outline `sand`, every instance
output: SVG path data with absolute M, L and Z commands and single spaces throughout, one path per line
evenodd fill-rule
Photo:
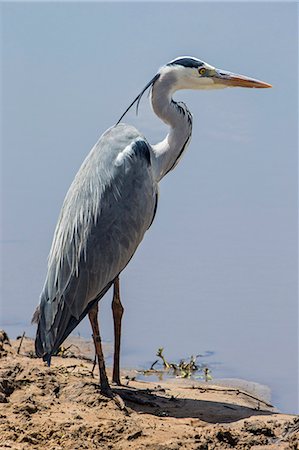
M 73 349 L 75 356 L 69 351 L 54 359 L 50 368 L 34 356 L 32 339 L 24 338 L 19 355 L 17 350 L 21 340 L 6 342 L 2 334 L 2 343 L 0 335 L 0 450 L 21 449 L 73 450 L 77 449 L 154 450 L 201 450 L 224 449 L 299 449 L 299 420 L 297 416 L 278 413 L 272 405 L 240 389 L 206 383 L 195 383 L 189 380 L 182 382 L 162 382 L 157 383 L 132 380 L 132 372 L 122 372 L 123 386 L 112 388 L 125 400 L 126 410 L 121 410 L 113 400 L 107 398 L 100 393 L 97 373 L 92 376 L 92 344 L 78 338 Z M 108 369 L 109 378 L 112 372 Z

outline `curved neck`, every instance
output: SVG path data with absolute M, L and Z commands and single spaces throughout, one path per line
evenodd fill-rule
M 188 145 L 191 137 L 192 129 L 192 116 L 184 103 L 177 103 L 172 98 L 172 94 L 177 90 L 175 74 L 169 72 L 163 75 L 154 83 L 151 94 L 151 101 L 154 112 L 163 122 L 170 126 L 170 130 L 164 140 L 152 146 L 154 154 L 154 169 L 157 181 L 158 181 L 175 167 Z

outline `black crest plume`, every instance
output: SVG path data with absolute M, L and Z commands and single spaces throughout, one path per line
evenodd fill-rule
M 160 75 L 158 72 L 153 78 L 143 89 L 141 92 L 133 101 L 125 111 L 120 118 L 116 124 L 117 125 L 119 124 L 122 119 L 134 104 L 137 102 L 136 107 L 136 114 L 138 114 L 138 109 L 140 101 L 143 95 L 150 86 L 151 88 L 160 76 Z

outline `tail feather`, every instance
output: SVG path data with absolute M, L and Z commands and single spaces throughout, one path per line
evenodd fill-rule
M 38 305 L 35 310 L 32 317 L 31 322 L 31 324 L 38 324 L 40 317 L 40 305 Z
M 53 322 L 50 327 L 47 321 L 47 310 L 50 306 L 50 302 L 41 302 L 38 314 L 38 325 L 35 342 L 35 349 L 37 356 L 42 357 L 50 366 L 51 360 L 51 356 L 56 354 L 61 345 L 68 336 L 84 318 L 90 310 L 105 294 L 114 282 L 112 280 L 95 299 L 89 303 L 85 309 L 78 318 L 72 315 L 65 302 L 60 302 L 55 315 Z
M 51 365 L 51 355 L 47 354 L 43 356 L 43 361 L 44 361 L 46 362 L 48 367 L 52 366 Z

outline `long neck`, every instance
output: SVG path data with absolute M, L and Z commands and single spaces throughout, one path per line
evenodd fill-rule
M 154 166 L 156 177 L 158 181 L 175 167 L 188 145 L 191 137 L 192 129 L 192 116 L 184 103 L 177 103 L 172 99 L 172 95 L 176 90 L 176 81 L 173 74 L 169 73 L 159 78 L 154 84 L 151 95 L 151 100 L 153 109 L 157 116 L 165 123 L 170 126 L 170 130 L 164 140 L 152 146 L 155 157 Z

